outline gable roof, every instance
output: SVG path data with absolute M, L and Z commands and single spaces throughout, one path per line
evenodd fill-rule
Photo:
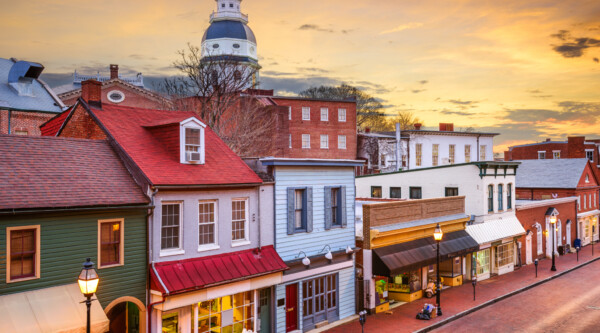
M 138 86 L 130 83 L 122 79 L 118 78 L 115 78 L 100 82 L 102 83 L 102 89 L 107 89 L 114 86 L 123 86 L 123 87 L 146 96 L 151 99 L 158 101 L 164 102 L 166 104 L 171 104 L 171 101 L 170 101 L 157 93 L 143 87 Z M 76 97 L 80 97 L 82 88 L 80 83 L 72 83 L 64 85 L 53 88 L 54 91 L 58 96 L 61 100 L 65 100 Z
M 0 135 L 0 171 L 0 210 L 101 206 L 147 204 L 148 200 L 106 140 L 90 140 L 66 138 Z
M 588 159 L 583 158 L 577 159 L 547 159 L 541 160 L 537 159 L 531 160 L 520 160 L 521 164 L 519 167 L 519 171 L 516 176 L 516 187 L 527 188 L 577 188 L 579 182 L 581 178 L 585 168 L 588 163 Z
M 73 106 L 67 110 L 55 116 L 41 125 L 40 124 L 41 135 L 44 136 L 56 136 L 56 135 L 66 120 L 73 109 Z
M 171 186 L 255 184 L 263 182 L 209 127 L 205 127 L 205 164 L 180 164 L 179 149 L 174 150 L 166 143 L 165 135 L 179 143 L 179 128 L 175 129 L 167 124 L 175 124 L 190 118 L 197 118 L 194 112 L 156 110 L 104 104 L 101 109 L 89 106 L 83 101 L 82 105 L 87 107 L 100 124 L 140 169 L 151 183 L 156 186 L 165 185 Z
M 37 111 L 59 113 L 63 111 L 64 104 L 60 100 L 44 82 L 36 78 L 32 79 L 30 83 L 13 83 L 16 84 L 26 85 L 30 91 L 25 95 L 19 95 L 9 83 L 9 74 L 14 65 L 19 63 L 9 59 L 0 58 L 0 108 L 14 109 L 28 111 Z

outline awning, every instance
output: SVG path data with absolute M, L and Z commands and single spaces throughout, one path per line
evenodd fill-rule
M 516 217 L 502 218 L 504 219 L 489 220 L 482 223 L 467 225 L 466 230 L 472 238 L 473 237 L 479 245 L 485 244 L 511 237 L 519 236 L 525 234 L 524 228 Z
M 387 276 L 400 274 L 412 269 L 416 269 L 436 262 L 436 243 L 432 236 L 411 241 L 375 249 L 373 251 L 373 273 L 378 275 Z M 476 241 L 464 230 L 460 230 L 443 235 L 442 241 L 440 243 L 440 260 L 443 261 L 458 256 L 477 251 L 479 247 Z
M 51 332 L 55 333 L 85 332 L 87 322 L 86 305 L 81 303 L 84 299 L 77 284 L 59 286 L 0 296 L 0 332 L 41 333 Z M 106 332 L 109 328 L 109 321 L 98 301 L 93 301 L 91 308 L 91 332 Z
M 240 251 L 205 257 L 174 261 L 155 263 L 151 271 L 151 288 L 169 295 L 206 288 L 283 271 L 289 269 L 271 245 L 260 248 Z

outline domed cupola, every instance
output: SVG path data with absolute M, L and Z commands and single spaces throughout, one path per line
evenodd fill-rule
M 233 56 L 243 62 L 258 64 L 257 47 L 256 39 L 253 32 L 248 26 L 248 15 L 241 13 L 240 6 L 242 0 L 215 0 L 217 3 L 217 11 L 210 14 L 210 25 L 203 35 L 202 42 L 202 54 L 203 58 L 208 58 L 226 56 Z

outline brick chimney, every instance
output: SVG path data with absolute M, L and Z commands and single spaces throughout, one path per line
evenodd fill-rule
M 101 86 L 102 86 L 101 82 L 94 80 L 87 80 L 82 82 L 82 91 L 81 96 L 84 101 L 89 104 L 101 108 Z
M 113 79 L 118 78 L 119 66 L 116 64 L 111 64 L 110 67 L 110 79 Z
M 568 137 L 567 152 L 568 159 L 569 158 L 584 158 L 586 157 L 585 148 L 584 141 L 585 143 L 585 137 L 583 136 L 576 136 L 572 137 Z
M 439 131 L 454 131 L 454 128 L 453 123 L 439 123 Z
M 415 130 L 420 130 L 420 129 L 422 125 L 421 123 L 416 123 L 412 126 L 414 126 Z

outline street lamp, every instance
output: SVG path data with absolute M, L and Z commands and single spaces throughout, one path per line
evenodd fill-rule
M 551 271 L 556 271 L 555 262 L 555 253 L 554 249 L 555 243 L 554 244 L 555 232 L 555 225 L 557 220 L 556 216 L 552 215 L 551 217 L 550 215 L 550 222 L 552 226 L 552 232 L 553 230 L 552 237 L 552 264 Z
M 595 226 L 597 221 L 597 217 L 594 217 L 593 221 L 592 222 L 592 243 L 591 241 L 592 249 L 592 257 L 594 254 L 594 244 Z
M 436 295 L 437 311 L 437 315 L 441 317 L 442 313 L 440 301 L 440 296 L 442 288 L 441 289 L 440 276 L 440 242 L 443 236 L 443 233 L 439 224 L 440 223 L 438 223 L 434 231 L 434 238 L 437 243 L 437 265 L 436 269 L 437 271 L 437 290 Z
M 96 291 L 99 282 L 99 278 L 93 263 L 90 258 L 87 258 L 80 273 L 78 278 L 78 282 L 80 289 L 81 293 L 86 297 L 85 303 L 87 307 L 87 325 L 86 332 L 90 333 L 90 327 L 91 323 L 90 316 L 91 302 L 92 302 L 91 298 Z
M 472 279 L 473 293 L 473 298 L 474 302 L 476 298 L 476 293 L 475 286 L 476 288 L 477 277 L 474 276 Z

